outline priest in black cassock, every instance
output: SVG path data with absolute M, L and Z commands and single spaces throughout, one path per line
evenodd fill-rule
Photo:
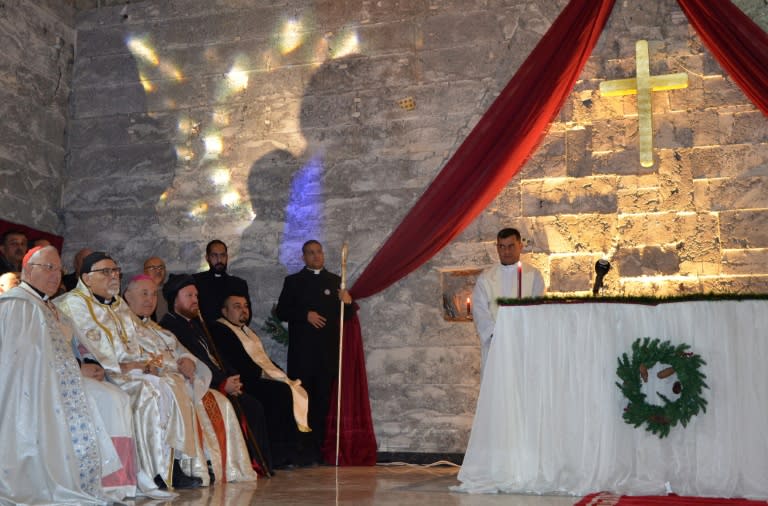
M 289 323 L 289 336 L 287 374 L 292 379 L 300 378 L 309 396 L 309 422 L 317 447 L 321 448 L 325 437 L 326 419 L 329 408 L 332 384 L 338 373 L 340 314 L 340 299 L 345 305 L 345 320 L 355 315 L 351 295 L 345 290 L 341 290 L 341 277 L 324 269 L 324 252 L 321 244 L 314 239 L 303 244 L 302 255 L 305 265 L 302 270 L 285 278 L 275 313 L 280 319 Z
M 320 461 L 319 453 L 311 444 L 311 430 L 307 425 L 307 393 L 299 380 L 292 380 L 278 367 L 269 358 L 258 336 L 246 325 L 251 313 L 246 299 L 242 295 L 232 294 L 225 299 L 221 312 L 222 317 L 210 325 L 210 331 L 223 360 L 239 373 L 245 391 L 260 401 L 264 407 L 269 433 L 273 461 L 276 468 L 294 465 L 305 465 Z
M 198 290 L 200 311 L 207 324 L 211 324 L 221 316 L 221 308 L 226 297 L 233 292 L 245 296 L 250 307 L 250 299 L 248 286 L 245 280 L 227 273 L 228 259 L 228 250 L 226 245 L 222 240 L 214 239 L 206 245 L 206 260 L 209 266 L 209 270 L 193 274 L 194 281 Z
M 188 350 L 209 367 L 212 373 L 210 388 L 218 390 L 229 398 L 239 415 L 245 417 L 251 430 L 249 435 L 245 430 L 244 435 L 253 462 L 262 464 L 262 469 L 256 469 L 266 474 L 272 470 L 272 464 L 267 425 L 262 404 L 256 399 L 245 392 L 239 374 L 223 362 L 199 319 L 198 293 L 193 277 L 185 274 L 179 275 L 171 274 L 163 289 L 163 294 L 168 304 L 168 313 L 160 320 L 160 325 L 173 333 Z

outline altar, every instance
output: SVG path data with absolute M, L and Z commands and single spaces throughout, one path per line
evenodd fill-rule
M 653 305 L 595 302 L 501 307 L 482 381 L 470 440 L 458 478 L 462 483 L 457 490 L 474 493 L 518 493 L 583 495 L 600 490 L 632 495 L 664 495 L 667 486 L 679 495 L 768 498 L 768 300 L 678 302 Z M 631 353 L 631 343 L 641 336 L 687 344 L 707 362 L 701 369 L 710 388 L 702 392 L 708 403 L 706 412 L 693 417 L 687 427 L 675 426 L 663 440 L 642 428 L 635 428 L 623 422 L 622 413 L 627 403 L 616 384 L 617 357 Z

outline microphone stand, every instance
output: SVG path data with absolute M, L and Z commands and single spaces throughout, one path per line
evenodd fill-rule
M 600 290 L 603 286 L 603 280 L 606 274 L 610 271 L 611 265 L 609 261 L 605 259 L 600 259 L 595 263 L 595 268 L 596 276 L 593 288 L 593 296 L 597 296 Z

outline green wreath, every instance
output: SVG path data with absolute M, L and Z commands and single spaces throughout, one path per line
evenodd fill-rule
M 698 355 L 688 351 L 690 346 L 683 343 L 675 347 L 670 342 L 646 337 L 637 339 L 632 345 L 632 355 L 630 359 L 625 352 L 618 360 L 617 374 L 621 382 L 615 383 L 629 402 L 623 413 L 625 422 L 636 427 L 646 424 L 646 430 L 663 438 L 669 434 L 670 429 L 678 423 L 685 427 L 693 416 L 706 411 L 707 402 L 702 396 L 702 389 L 710 387 L 703 381 L 706 377 L 700 370 L 701 366 L 707 363 Z M 660 378 L 676 373 L 678 379 L 672 391 L 680 396 L 673 401 L 662 394 L 658 393 L 664 404 L 661 406 L 648 403 L 641 389 L 643 382 L 647 381 L 648 370 L 658 363 L 670 366 L 658 373 Z

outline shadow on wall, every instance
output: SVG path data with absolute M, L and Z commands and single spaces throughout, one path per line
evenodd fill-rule
M 358 97 L 376 87 L 376 77 L 364 58 L 357 55 L 328 61 L 318 68 L 307 84 L 302 99 L 299 122 L 306 147 L 302 153 L 295 155 L 285 150 L 273 150 L 252 164 L 248 180 L 248 189 L 255 218 L 243 234 L 241 243 L 243 251 L 259 250 L 261 242 L 268 236 L 268 243 L 277 245 L 278 262 L 288 274 L 302 268 L 301 247 L 306 240 L 316 239 L 325 244 L 328 264 L 332 264 L 348 234 L 371 234 L 383 241 L 387 233 L 386 227 L 391 218 L 376 217 L 376 200 L 381 192 L 398 191 L 397 184 L 390 181 L 394 174 L 412 173 L 412 163 L 401 159 L 383 160 L 374 153 L 398 140 L 373 116 L 380 111 L 359 111 L 377 102 L 373 97 L 363 101 Z M 374 163 L 390 166 L 395 170 L 375 170 Z M 264 258 L 275 258 L 267 251 L 263 251 Z M 382 230 L 367 230 L 378 227 Z

